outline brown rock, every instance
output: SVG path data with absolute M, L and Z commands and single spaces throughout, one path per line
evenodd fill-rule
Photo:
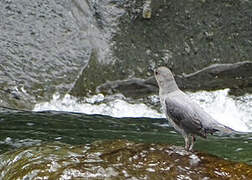
M 37 146 L 20 149 L 14 152 L 9 152 L 0 156 L 1 164 L 0 163 L 1 179 L 22 179 L 26 178 L 51 179 L 74 179 L 78 178 L 85 179 L 206 179 L 252 179 L 252 166 L 244 163 L 231 162 L 205 153 L 195 152 L 187 152 L 181 147 L 167 145 L 135 143 L 124 140 L 117 140 L 113 141 L 105 141 L 97 142 L 80 146 L 72 146 L 61 144 L 54 144 Z

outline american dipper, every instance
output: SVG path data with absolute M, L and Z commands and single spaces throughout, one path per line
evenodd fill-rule
M 171 125 L 180 133 L 181 133 L 184 138 L 185 142 L 185 149 L 192 151 L 194 143 L 196 139 L 195 136 L 197 135 L 201 137 L 206 138 L 208 134 L 212 134 L 217 131 L 220 131 L 228 134 L 234 132 L 232 129 L 219 123 L 206 112 L 197 104 L 190 99 L 188 95 L 187 95 L 179 89 L 176 83 L 172 73 L 168 68 L 164 67 L 160 67 L 153 71 L 159 87 L 159 95 L 161 104 L 164 112 Z

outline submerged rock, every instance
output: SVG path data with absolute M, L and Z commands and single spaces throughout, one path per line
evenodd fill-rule
M 51 144 L 41 145 L 20 149 L 14 152 L 8 152 L 0 156 L 0 176 L 2 180 L 13 179 L 71 179 L 75 178 L 90 179 L 180 179 L 252 179 L 252 166 L 242 163 L 231 162 L 208 154 L 197 152 L 187 152 L 181 147 L 157 144 L 147 144 L 130 142 L 125 140 L 116 140 L 114 141 L 99 141 L 92 144 L 87 144 L 79 146 L 72 146 L 64 144 Z

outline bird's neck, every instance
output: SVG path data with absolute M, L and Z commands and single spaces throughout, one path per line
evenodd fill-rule
M 175 81 L 173 80 L 167 83 L 163 83 L 161 84 L 162 88 L 159 88 L 159 94 L 163 96 L 165 95 L 173 92 L 179 90 L 179 89 Z

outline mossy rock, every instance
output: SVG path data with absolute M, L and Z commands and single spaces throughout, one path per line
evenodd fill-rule
M 1 180 L 14 179 L 103 179 L 252 179 L 252 166 L 247 164 L 228 161 L 205 153 L 197 152 L 187 152 L 181 147 L 164 144 L 152 144 L 136 143 L 125 140 L 115 140 L 113 141 L 99 141 L 89 144 L 74 146 L 59 143 L 38 145 L 37 146 L 22 148 L 13 152 L 8 152 L 0 156 L 1 164 L 0 162 Z

